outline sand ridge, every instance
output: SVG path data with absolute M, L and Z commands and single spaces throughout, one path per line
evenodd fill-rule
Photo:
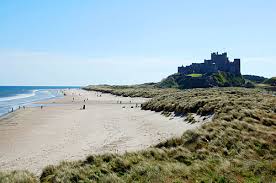
M 62 98 L 53 99 L 40 103 L 47 106 L 42 108 L 36 107 L 21 109 L 7 116 L 0 118 L 0 170 L 5 170 L 26 169 L 38 174 L 41 172 L 42 168 L 50 164 L 56 164 L 63 160 L 76 160 L 85 158 L 89 154 L 99 154 L 108 152 L 119 153 L 144 149 L 168 138 L 181 135 L 185 130 L 197 128 L 201 123 L 189 124 L 183 121 L 183 118 L 176 117 L 172 119 L 155 112 L 142 110 L 137 106 L 150 99 L 138 98 L 122 97 L 77 89 L 64 90 L 66 96 Z M 82 106 L 86 104 L 86 110 L 81 110 Z M 84 102 L 87 98 L 89 100 Z

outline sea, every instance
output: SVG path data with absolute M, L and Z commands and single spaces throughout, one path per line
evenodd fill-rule
M 62 89 L 67 89 L 78 88 L 80 87 L 62 86 L 0 86 L 0 116 L 2 116 L 10 112 L 14 111 L 20 107 L 36 106 L 35 105 L 34 103 L 54 98 L 63 97 Z

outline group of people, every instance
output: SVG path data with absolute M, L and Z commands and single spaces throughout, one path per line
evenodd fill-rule
M 85 110 L 86 109 L 86 105 L 83 105 L 81 108 L 81 110 Z M 87 98 L 83 100 L 84 103 L 90 99 Z M 75 100 L 74 96 L 72 99 L 72 102 L 76 101 Z M 79 95 L 80 97 L 80 94 Z
M 79 109 L 84 110 L 86 109 L 86 105 L 85 104 Z M 97 92 L 95 95 L 98 97 L 102 97 L 102 95 L 101 94 Z M 119 100 L 118 99 L 117 104 L 122 104 L 123 102 Z M 82 101 L 85 103 L 88 101 L 88 98 L 87 98 Z M 136 103 L 135 106 L 135 108 L 139 107 L 139 104 Z M 72 101 L 72 102 L 76 100 L 75 99 L 73 96 Z M 129 103 L 130 104 L 133 102 L 130 100 Z M 131 106 L 131 108 L 134 108 L 134 106 Z M 80 93 L 79 96 L 81 96 Z M 125 106 L 122 107 L 125 108 Z
M 117 104 L 122 104 L 122 101 L 117 101 Z M 136 107 L 138 107 L 138 104 L 136 102 Z M 133 101 L 129 101 L 130 105 L 132 102 Z
M 122 101 L 117 101 L 117 104 L 122 104 Z M 131 101 L 128 102 L 131 104 Z
M 10 112 L 14 112 L 14 107 L 12 107 L 10 111 Z M 24 106 L 22 106 L 22 108 L 25 110 L 26 107 Z M 18 109 L 22 109 L 21 108 L 21 106 L 18 106 Z M 41 106 L 41 110 L 43 107 L 44 106 Z
M 139 107 L 139 104 L 137 102 L 135 105 L 135 108 Z M 117 104 L 122 104 L 122 101 L 117 101 Z M 129 101 L 130 105 L 132 102 L 133 101 Z M 131 106 L 131 108 L 134 108 L 134 106 Z M 125 106 L 121 107 L 124 108 L 125 108 Z

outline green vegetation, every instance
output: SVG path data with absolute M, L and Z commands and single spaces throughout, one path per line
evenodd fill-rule
M 162 82 L 157 83 L 156 86 L 160 88 L 179 88 L 179 79 L 181 79 L 180 74 L 173 74 L 175 75 L 171 75 L 164 79 L 160 81 Z
M 230 73 L 224 72 L 217 72 L 219 73 L 207 74 L 193 74 L 185 75 L 178 73 L 169 76 L 161 81 L 157 83 L 148 83 L 140 85 L 124 86 L 112 86 L 112 88 L 107 88 L 106 85 L 96 86 L 97 90 L 103 92 L 108 92 L 117 95 L 137 97 L 143 96 L 144 97 L 152 97 L 156 95 L 160 94 L 161 89 L 167 88 L 184 89 L 200 88 L 221 87 L 241 87 L 243 86 L 252 88 L 252 84 L 247 82 L 243 79 L 242 75 L 235 75 Z M 150 91 L 144 90 L 146 88 L 150 88 Z M 110 92 L 107 90 L 113 90 Z M 92 86 L 88 86 L 88 87 L 94 87 Z M 131 89 L 136 89 L 135 91 Z
M 246 88 L 255 88 L 255 84 L 254 83 L 250 81 L 246 81 L 246 82 L 244 86 Z
M 164 88 L 175 88 L 184 89 L 199 88 L 220 87 L 240 86 L 244 86 L 245 82 L 245 81 L 241 75 L 234 75 L 230 73 L 222 72 L 217 72 L 219 73 L 207 74 L 203 75 L 197 74 L 191 74 L 186 76 L 178 73 L 171 75 L 164 79 L 160 82 L 156 84 L 157 87 Z
M 26 171 L 14 171 L 10 172 L 0 172 L 0 183 L 36 183 L 38 182 L 38 178 L 33 175 L 35 174 L 32 174 Z
M 273 78 L 267 79 L 262 83 L 254 85 L 258 88 L 263 89 L 267 91 L 270 91 L 275 93 L 276 91 L 276 77 L 271 77 Z
M 268 84 L 272 86 L 276 86 L 276 77 L 273 77 L 264 81 L 264 84 Z
M 206 88 L 211 87 L 213 86 L 211 82 L 210 77 L 205 76 L 203 77 L 195 77 L 187 76 L 177 73 L 176 73 L 164 79 L 160 82 L 156 84 L 157 87 L 164 88 L 177 88 L 181 89 L 198 88 Z
M 152 98 L 152 97 L 166 93 L 172 93 L 178 91 L 175 89 L 170 89 L 172 88 L 165 89 L 154 87 L 156 86 L 148 85 L 144 84 L 142 88 L 140 85 L 126 86 L 118 86 L 98 85 L 92 85 L 82 88 L 86 90 L 91 90 L 100 92 L 105 93 L 109 93 L 115 95 L 129 97 L 127 96 L 133 97 L 137 97 Z
M 202 77 L 202 74 L 190 74 L 186 76 L 197 77 Z
M 251 75 L 243 75 L 243 77 L 244 79 L 254 83 L 263 83 L 267 78 L 261 76 Z
M 123 86 L 119 87 L 109 86 L 94 86 L 85 88 L 88 90 L 101 91 L 121 95 L 154 97 L 149 101 L 141 105 L 144 110 L 162 111 L 164 115 L 169 114 L 173 112 L 177 115 L 187 115 L 190 122 L 194 122 L 191 114 L 195 114 L 206 116 L 211 114 L 214 115 L 213 121 L 205 124 L 199 129 L 192 131 L 186 131 L 181 137 L 169 139 L 150 148 L 142 151 L 127 153 L 121 155 L 115 154 L 91 155 L 84 160 L 71 162 L 63 162 L 56 166 L 51 165 L 44 168 L 43 172 L 40 178 L 40 182 L 115 182 L 210 182 L 276 182 L 276 108 L 276 98 L 271 95 L 265 94 L 261 91 L 256 89 L 234 88 L 220 88 L 198 89 L 181 90 L 173 89 L 161 89 L 150 86 L 138 87 Z
M 241 75 L 234 75 L 230 73 L 223 72 L 220 72 L 212 74 L 213 77 L 215 81 L 216 85 L 217 86 L 221 87 L 238 86 L 243 86 L 245 83 L 245 81 Z

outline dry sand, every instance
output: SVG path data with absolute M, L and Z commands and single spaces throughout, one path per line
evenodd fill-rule
M 45 104 L 50 104 L 42 109 L 39 107 L 28 108 L 19 110 L 0 119 L 0 170 L 26 169 L 38 174 L 42 172 L 42 168 L 50 164 L 56 164 L 63 160 L 76 160 L 85 158 L 89 154 L 94 153 L 98 154 L 108 152 L 122 153 L 126 151 L 131 151 L 143 149 L 173 136 L 180 136 L 185 130 L 197 128 L 201 123 L 192 124 L 188 124 L 181 118 L 170 118 L 151 111 L 144 111 L 135 107 L 137 102 L 139 105 L 149 99 L 139 98 L 118 97 L 108 94 L 101 94 L 101 97 L 97 97 L 98 93 L 75 89 L 65 91 L 67 96 L 57 99 L 53 99 L 42 103 Z M 87 110 L 79 110 L 85 104 Z M 122 104 L 118 104 L 117 101 L 122 101 Z M 76 99 L 72 102 L 73 97 Z M 84 102 L 87 97 L 88 101 Z

